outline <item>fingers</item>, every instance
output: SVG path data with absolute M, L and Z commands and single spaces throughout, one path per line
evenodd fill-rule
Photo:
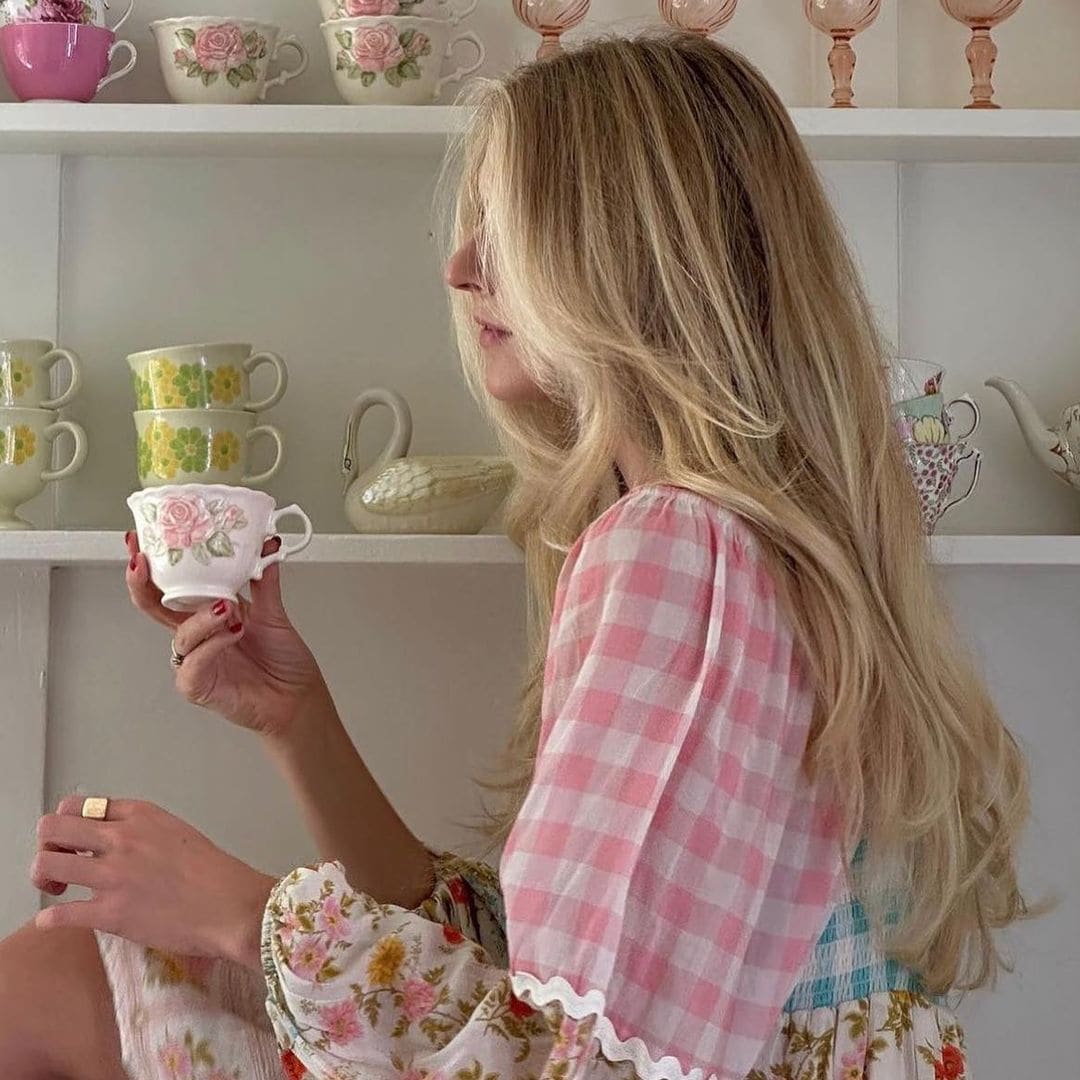
M 188 616 L 164 608 L 161 603 L 162 593 L 152 582 L 146 557 L 139 551 L 137 534 L 128 531 L 125 538 L 130 558 L 126 569 L 126 582 L 131 600 L 136 608 L 171 631 L 183 624 Z
M 50 851 L 40 851 L 35 855 L 31 868 L 31 878 L 36 888 L 42 889 L 48 883 L 74 884 L 93 889 L 101 888 L 106 883 L 107 873 L 103 871 L 103 861 L 96 858 L 86 858 L 70 853 Z
M 188 616 L 176 630 L 174 637 L 174 645 L 177 652 L 185 658 L 185 665 L 193 652 L 202 644 L 227 627 L 233 625 L 238 621 L 234 615 L 233 606 L 222 599 L 212 606 Z
M 244 629 L 243 622 L 235 621 L 202 642 L 189 652 L 184 653 L 184 664 L 177 670 L 176 681 L 177 688 L 186 699 L 196 705 L 207 705 L 214 690 L 216 674 L 216 660 L 222 653 L 235 646 L 243 637 Z
M 250 587 L 252 606 L 264 613 L 284 616 L 285 614 L 280 585 L 280 564 L 273 564 L 265 570 L 261 580 L 251 582 Z M 276 553 L 282 546 L 281 537 L 273 536 L 265 542 L 262 551 L 263 557 Z
M 146 813 L 152 809 L 152 805 L 139 800 L 121 799 L 109 797 L 107 814 L 109 822 L 127 820 L 141 812 Z M 87 796 L 74 794 L 60 798 L 56 813 L 62 815 L 81 817 L 83 805 Z M 83 819 L 93 822 L 97 819 Z
M 92 899 L 67 901 L 61 904 L 53 905 L 38 912 L 34 919 L 35 927 L 41 930 L 64 928 L 81 928 L 96 929 L 109 932 L 112 925 L 102 900 L 96 897 Z
M 87 851 L 97 854 L 103 854 L 110 845 L 109 827 L 114 823 L 57 813 L 44 815 L 39 819 L 36 832 L 39 843 L 47 850 L 74 852 Z

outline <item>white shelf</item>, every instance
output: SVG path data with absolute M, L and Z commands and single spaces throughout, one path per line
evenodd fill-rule
M 521 553 L 505 536 L 372 536 L 317 534 L 309 548 L 295 559 L 301 563 L 332 565 L 366 564 L 509 565 L 521 563 Z M 1080 536 L 936 536 L 932 542 L 934 562 L 943 566 L 1019 566 L 1080 567 Z M 57 566 L 121 564 L 126 558 L 122 532 L 86 531 L 27 531 L 0 533 L 0 564 L 20 563 Z
M 464 122 L 463 109 L 450 106 L 401 106 L 355 107 L 338 105 L 185 106 L 164 104 L 41 103 L 0 103 L 0 153 L 133 156 L 362 156 L 387 150 L 440 154 L 448 136 Z M 1080 162 L 1080 110 L 1007 110 L 980 112 L 957 109 L 853 109 L 794 108 L 791 113 L 813 157 L 820 160 L 924 162 Z

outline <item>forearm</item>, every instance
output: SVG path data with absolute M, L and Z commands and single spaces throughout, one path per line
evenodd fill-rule
M 306 704 L 302 713 L 283 735 L 261 736 L 265 746 L 296 798 L 323 860 L 338 860 L 344 865 L 350 886 L 380 901 L 408 908 L 418 905 L 433 888 L 433 869 L 429 853 L 403 822 L 366 767 L 342 723 L 328 691 L 324 688 Z

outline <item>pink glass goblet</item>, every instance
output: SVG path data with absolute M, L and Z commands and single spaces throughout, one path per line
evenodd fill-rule
M 833 46 L 829 54 L 828 61 L 833 80 L 832 100 L 834 108 L 854 108 L 852 81 L 856 63 L 856 54 L 850 43 L 853 37 L 870 26 L 878 16 L 882 0 L 804 0 L 804 10 L 807 18 L 815 28 L 832 37 Z
M 538 60 L 557 55 L 563 51 L 560 39 L 563 33 L 579 24 L 584 18 L 590 6 L 590 0 L 513 0 L 515 13 L 524 24 L 541 35 L 542 42 L 537 54 Z
M 717 32 L 725 27 L 735 14 L 738 0 L 659 0 L 660 15 L 671 25 L 677 29 L 707 36 Z
M 1020 7 L 1022 0 L 940 0 L 946 13 L 972 30 L 972 37 L 966 49 L 966 55 L 973 78 L 972 102 L 964 107 L 970 109 L 996 109 L 1001 107 L 993 102 L 992 74 L 999 49 L 991 36 L 991 29 L 1012 15 Z

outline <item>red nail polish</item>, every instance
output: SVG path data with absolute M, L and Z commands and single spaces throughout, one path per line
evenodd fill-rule
M 231 633 L 236 634 L 240 633 L 243 628 L 241 623 L 238 622 L 234 624 L 229 626 L 228 628 Z
M 220 600 L 212 607 L 212 613 L 216 616 L 222 616 L 226 611 L 228 606 L 225 600 Z
M 124 535 L 125 545 L 130 545 L 131 540 L 133 535 L 132 531 L 128 530 Z
M 133 556 L 129 563 L 129 568 L 131 572 L 135 572 L 137 568 L 138 564 L 138 556 Z

